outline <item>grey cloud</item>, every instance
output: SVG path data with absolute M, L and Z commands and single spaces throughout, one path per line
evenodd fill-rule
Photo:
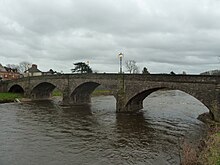
M 142 67 L 146 66 L 153 72 L 168 72 L 175 69 L 179 72 L 185 68 L 188 68 L 189 72 L 198 73 L 206 69 L 219 68 L 218 57 L 219 56 L 220 32 L 219 27 L 220 11 L 219 13 L 220 2 L 212 0 L 194 0 L 178 1 L 166 0 L 162 2 L 158 0 L 123 0 L 119 1 L 113 0 L 93 0 L 89 1 L 83 0 L 49 0 L 45 1 L 39 0 L 21 0 L 17 1 L 13 0 L 2 0 L 0 3 L 0 56 L 3 64 L 22 61 L 26 59 L 33 63 L 37 63 L 43 69 L 53 68 L 69 72 L 73 62 L 78 61 L 90 61 L 94 70 L 110 72 L 118 72 L 118 61 L 117 54 L 122 51 L 125 55 L 124 60 L 134 59 Z M 161 67 L 165 71 L 159 71 Z

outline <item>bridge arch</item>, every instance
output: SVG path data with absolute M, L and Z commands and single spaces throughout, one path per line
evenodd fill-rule
M 91 102 L 91 95 L 92 93 L 100 84 L 96 82 L 85 82 L 81 84 L 75 88 L 71 94 L 70 99 L 71 97 L 71 102 L 75 104 L 83 104 Z
M 47 99 L 51 97 L 52 91 L 57 87 L 53 84 L 48 82 L 43 82 L 38 84 L 31 90 L 31 91 L 30 95 L 31 99 Z
M 169 90 L 178 90 L 183 92 L 193 97 L 200 102 L 206 107 L 209 109 L 211 115 L 213 115 L 212 108 L 211 104 L 210 103 L 205 97 L 209 96 L 209 97 L 214 99 L 213 95 L 213 92 L 207 93 L 207 95 L 201 95 L 201 92 L 200 92 L 195 89 L 193 90 L 186 87 L 180 87 L 178 88 L 174 86 L 168 87 L 163 86 L 161 87 L 156 87 L 148 89 L 144 89 L 140 90 L 136 93 L 129 97 L 128 100 L 125 105 L 125 111 L 137 111 L 143 108 L 143 100 L 152 93 L 162 89 Z
M 17 93 L 25 94 L 24 93 L 24 91 L 23 87 L 17 84 L 12 85 L 9 89 L 8 92 Z
M 156 88 L 155 88 L 144 90 L 136 94 L 132 97 L 129 99 L 125 105 L 125 109 L 128 111 L 137 111 L 143 108 L 143 100 L 152 93 L 161 89 L 166 89 L 161 87 L 159 88 L 160 87 Z
M 70 104 L 77 105 L 90 103 L 91 102 L 91 98 L 92 94 L 95 90 L 96 88 L 100 86 L 104 88 L 102 89 L 106 89 L 111 91 L 111 93 L 114 97 L 116 99 L 115 89 L 111 86 L 112 84 L 97 80 L 98 81 L 88 81 L 80 82 L 76 83 L 79 84 L 74 86 L 76 87 L 73 87 L 71 91 L 72 91 L 69 96 L 70 99 L 69 100 Z

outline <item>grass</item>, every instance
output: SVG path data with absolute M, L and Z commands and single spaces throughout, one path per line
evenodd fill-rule
M 211 122 L 213 123 L 211 124 L 208 124 L 209 130 L 206 139 L 201 140 L 199 148 L 195 148 L 195 146 L 191 145 L 188 143 L 184 143 L 182 147 L 183 156 L 182 159 L 181 164 L 184 165 L 220 165 L 220 124 L 218 123 L 213 124 L 215 122 Z
M 112 92 L 109 90 L 100 90 L 99 89 L 95 90 L 92 94 L 92 96 L 100 96 L 105 95 L 103 96 L 112 95 Z
M 12 102 L 16 99 L 14 98 L 22 98 L 23 97 L 22 94 L 14 93 L 0 93 L 0 103 Z
M 220 133 L 215 133 L 217 134 L 213 134 L 211 137 L 211 139 L 209 149 L 207 161 L 209 164 L 213 164 L 220 165 Z
M 62 96 L 62 92 L 58 91 L 59 90 L 55 90 L 52 92 L 52 96 Z
M 199 157 L 201 161 L 201 163 L 209 165 L 220 165 L 220 125 L 215 125 L 212 129 L 208 138 L 206 141 L 206 147 L 204 149 L 201 153 Z

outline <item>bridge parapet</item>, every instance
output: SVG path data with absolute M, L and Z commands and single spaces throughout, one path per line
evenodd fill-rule
M 184 83 L 182 82 L 193 83 L 212 83 L 216 84 L 220 83 L 220 76 L 202 75 L 178 75 L 160 74 L 149 74 L 145 75 L 139 74 L 125 74 L 124 76 L 125 80 L 129 80 L 144 81 L 162 82 L 179 82 Z

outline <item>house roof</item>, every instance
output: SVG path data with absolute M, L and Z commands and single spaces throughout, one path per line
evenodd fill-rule
M 27 71 L 32 73 L 37 72 L 43 72 L 41 71 L 37 68 L 37 65 L 33 64 L 32 67 L 25 71 L 26 73 Z
M 39 69 L 31 67 L 31 68 L 28 69 L 29 72 L 41 72 Z
M 0 66 L 0 71 L 2 72 L 6 72 L 6 70 L 2 65 L 1 63 Z

